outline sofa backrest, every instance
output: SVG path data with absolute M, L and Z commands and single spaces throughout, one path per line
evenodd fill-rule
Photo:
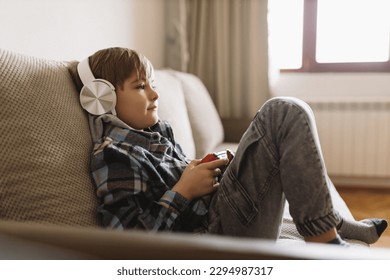
M 211 152 L 215 152 L 215 148 L 221 144 L 224 140 L 224 131 L 220 117 L 207 89 L 201 80 L 196 76 L 192 74 L 170 70 L 170 73 L 180 80 L 184 95 L 190 123 L 194 140 L 197 158 L 201 158 Z
M 210 152 L 214 152 L 216 147 L 222 143 L 224 139 L 224 133 L 222 123 L 215 106 L 206 88 L 203 83 L 199 78 L 192 74 L 180 72 L 168 69 L 156 70 L 156 80 L 157 90 L 160 95 L 159 104 L 160 104 L 159 115 L 161 119 L 169 121 L 174 130 L 176 140 L 182 147 L 188 158 L 201 158 Z
M 188 158 L 191 159 L 195 158 L 196 150 L 192 131 L 185 100 L 183 89 L 180 81 L 176 78 L 167 70 L 155 70 L 155 80 L 156 90 L 159 94 L 159 118 L 169 122 L 173 129 L 174 133 L 175 139 L 180 145 Z
M 97 201 L 89 174 L 89 157 L 92 146 L 87 119 L 85 113 L 79 104 L 77 92 L 66 67 L 63 63 L 18 54 L 0 49 L 0 126 L 2 130 L 0 137 L 2 158 L 0 162 L 0 219 L 81 226 L 95 226 L 99 225 L 96 213 Z

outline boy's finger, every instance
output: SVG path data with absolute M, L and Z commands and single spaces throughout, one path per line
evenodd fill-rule
M 209 169 L 215 169 L 221 166 L 227 165 L 229 161 L 226 157 L 225 159 L 218 159 L 210 162 L 202 163 L 206 167 Z

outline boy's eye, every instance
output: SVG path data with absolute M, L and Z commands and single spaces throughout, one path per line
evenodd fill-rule
M 142 90 L 144 90 L 146 85 L 145 84 L 141 84 L 137 86 L 137 89 Z

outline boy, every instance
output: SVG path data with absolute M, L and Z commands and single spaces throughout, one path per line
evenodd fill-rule
M 265 103 L 259 111 L 241 140 L 234 160 L 222 159 L 203 163 L 199 160 L 188 161 L 174 138 L 170 125 L 158 119 L 158 95 L 154 82 L 152 65 L 144 56 L 132 50 L 120 48 L 111 48 L 98 51 L 78 66 L 78 73 L 74 68 L 72 75 L 81 93 L 82 106 L 88 111 L 90 107 L 108 107 L 102 111 L 89 111 L 91 133 L 95 146 L 92 154 L 91 169 L 98 197 L 103 201 L 98 211 L 102 216 L 104 226 L 121 229 L 135 228 L 153 231 L 162 230 L 196 232 L 274 239 L 278 237 L 285 198 L 289 201 L 290 211 L 298 231 L 307 241 L 348 245 L 341 238 L 351 238 L 373 243 L 378 239 L 387 226 L 387 221 L 379 219 L 367 219 L 359 222 L 343 220 L 333 208 L 328 188 L 331 183 L 326 173 L 312 112 L 306 103 L 294 98 L 274 98 Z M 108 97 L 100 98 L 99 90 L 92 94 L 97 105 L 92 106 L 84 100 L 90 100 L 89 85 L 93 79 L 103 79 L 108 86 Z M 223 175 L 220 170 L 227 168 Z

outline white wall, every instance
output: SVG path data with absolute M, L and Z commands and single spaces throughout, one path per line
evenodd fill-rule
M 144 53 L 152 62 L 156 68 L 162 67 L 164 63 L 164 42 L 165 38 L 164 31 L 164 1 L 158 0 L 0 0 L 0 47 L 22 53 L 50 59 L 63 60 L 81 59 L 102 48 L 117 46 L 132 48 Z
M 271 91 L 274 96 L 295 96 L 303 99 L 307 101 L 356 101 L 390 101 L 390 73 L 299 73 L 284 73 L 278 74 L 272 73 L 270 85 Z

